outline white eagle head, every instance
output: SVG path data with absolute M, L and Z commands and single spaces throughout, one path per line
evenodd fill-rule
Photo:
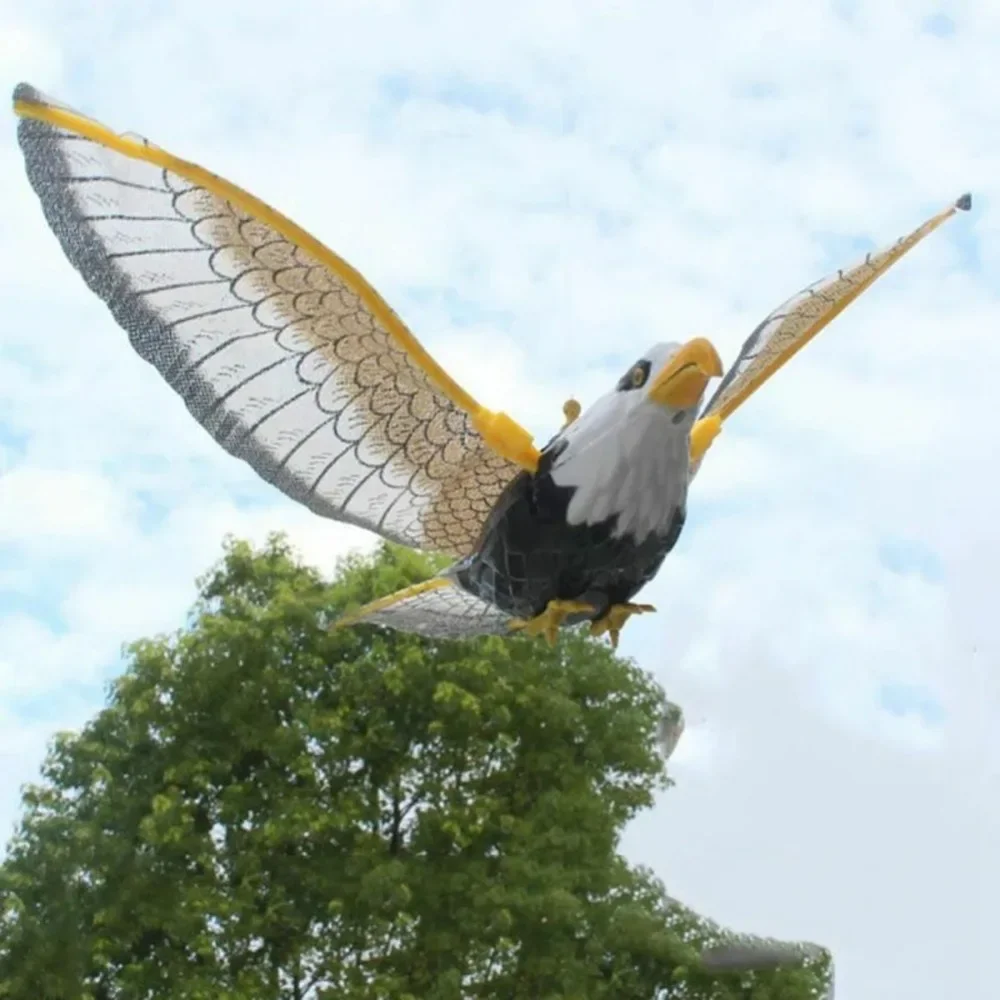
M 640 542 L 652 532 L 667 532 L 675 509 L 685 503 L 689 477 L 690 436 L 708 380 L 723 374 L 720 358 L 714 347 L 705 338 L 696 338 L 685 344 L 660 343 L 650 349 L 626 371 L 612 391 L 595 402 L 553 440 L 551 448 L 563 447 L 552 463 L 551 474 L 556 486 L 574 488 L 567 512 L 569 524 L 595 524 L 617 515 L 616 535 L 630 534 Z

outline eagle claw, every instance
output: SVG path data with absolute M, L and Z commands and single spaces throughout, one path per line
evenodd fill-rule
M 523 619 L 515 618 L 509 624 L 509 628 L 513 631 L 520 631 L 529 636 L 536 636 L 544 634 L 550 646 L 555 645 L 558 630 L 567 616 L 576 613 L 595 612 L 594 605 L 578 601 L 564 600 L 550 600 L 544 612 L 530 619 Z
M 647 604 L 637 604 L 626 603 L 611 605 L 604 617 L 592 623 L 590 630 L 592 636 L 599 636 L 607 632 L 613 649 L 617 649 L 620 632 L 626 621 L 633 615 L 656 611 L 655 606 Z

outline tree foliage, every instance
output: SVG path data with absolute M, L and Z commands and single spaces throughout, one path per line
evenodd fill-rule
M 339 611 L 428 576 L 436 567 L 414 552 L 385 545 L 373 558 L 346 560 L 332 584 L 296 561 L 281 537 L 259 551 L 232 541 L 219 565 L 199 583 L 199 597 L 184 630 L 129 646 L 127 668 L 111 687 L 107 706 L 78 734 L 58 735 L 47 756 L 40 783 L 25 790 L 23 819 L 0 869 L 0 996 L 17 1000 L 467 1000 L 473 998 L 614 1000 L 801 1000 L 820 995 L 819 967 L 713 976 L 699 963 L 699 949 L 718 931 L 671 901 L 649 872 L 632 868 L 616 853 L 620 831 L 668 783 L 654 743 L 664 695 L 644 672 L 583 635 L 566 635 L 555 648 L 522 638 L 435 642 L 372 627 L 328 630 Z

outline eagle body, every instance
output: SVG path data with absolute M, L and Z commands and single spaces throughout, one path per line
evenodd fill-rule
M 579 601 L 592 605 L 595 611 L 569 617 L 570 622 L 603 617 L 612 605 L 628 603 L 655 575 L 680 536 L 686 517 L 684 501 L 670 503 L 663 525 L 640 538 L 630 531 L 619 531 L 619 514 L 613 514 L 592 523 L 569 524 L 568 512 L 579 487 L 559 485 L 552 476 L 552 465 L 570 445 L 562 439 L 542 451 L 537 473 L 521 472 L 513 479 L 490 512 L 475 552 L 452 567 L 449 572 L 463 589 L 514 617 L 527 619 L 541 614 L 551 601 Z
M 509 633 L 513 628 L 553 638 L 560 625 L 591 619 L 593 635 L 607 631 L 613 643 L 627 615 L 653 609 L 629 601 L 654 576 L 677 541 L 685 522 L 688 488 L 721 425 L 786 362 L 903 255 L 971 200 L 967 194 L 900 240 L 808 286 L 771 312 L 753 331 L 707 404 L 701 405 L 707 381 L 723 375 L 719 355 L 706 339 L 656 344 L 631 365 L 612 390 L 575 413 L 542 451 L 516 420 L 480 404 L 439 365 L 380 294 L 344 259 L 274 208 L 224 178 L 132 133 L 122 135 L 21 83 L 13 92 L 19 139 L 29 182 L 65 255 L 125 332 L 137 353 L 157 370 L 208 434 L 289 498 L 328 518 L 364 527 L 393 542 L 452 556 L 452 566 L 438 577 L 371 602 L 339 619 L 447 638 Z

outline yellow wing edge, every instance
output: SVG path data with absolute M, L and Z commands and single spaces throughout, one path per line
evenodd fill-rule
M 750 381 L 717 411 L 720 418 L 723 422 L 774 374 L 801 350 L 878 279 L 911 250 L 960 210 L 967 211 L 971 206 L 971 195 L 965 194 L 921 225 L 889 252 L 884 262 L 831 309 L 817 320 L 786 352 L 776 358 L 770 365 L 763 369 L 757 378 Z
M 822 316 L 789 348 L 743 387 L 717 411 L 697 421 L 692 429 L 690 444 L 690 458 L 693 463 L 699 463 L 714 440 L 721 432 L 724 422 L 766 382 L 875 282 L 912 249 L 959 211 L 968 211 L 971 207 L 971 194 L 963 194 L 946 208 L 932 217 L 906 237 L 887 255 L 886 259 L 873 273 L 860 283 L 833 308 Z
M 344 615 L 331 624 L 330 629 L 333 630 L 357 624 L 372 615 L 418 595 L 453 585 L 449 579 L 441 577 L 435 577 L 399 590 L 361 606 L 355 610 Z
M 105 125 L 77 112 L 38 101 L 14 99 L 13 110 L 18 117 L 32 119 L 73 133 L 135 160 L 142 161 L 172 172 L 201 187 L 269 226 L 285 239 L 304 250 L 344 281 L 362 300 L 395 341 L 451 403 L 469 415 L 476 430 L 491 449 L 504 458 L 531 472 L 536 470 L 540 454 L 528 432 L 505 413 L 492 411 L 482 406 L 443 370 L 403 323 L 382 297 L 355 268 L 294 222 L 260 199 L 233 183 L 194 163 L 178 157 L 155 145 L 116 133 Z

